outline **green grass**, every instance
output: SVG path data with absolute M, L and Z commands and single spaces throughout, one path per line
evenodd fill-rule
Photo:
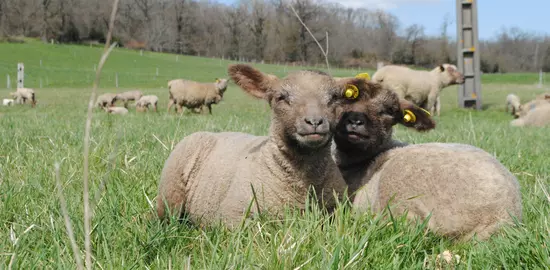
M 461 256 L 460 269 L 547 269 L 550 264 L 550 202 L 541 188 L 550 189 L 548 158 L 550 154 L 549 128 L 513 128 L 508 125 L 512 117 L 503 111 L 505 96 L 511 92 L 517 93 L 524 101 L 542 92 L 531 84 L 523 84 L 529 77 L 503 83 L 484 84 L 483 95 L 485 111 L 460 110 L 456 105 L 456 86 L 445 89 L 442 95 L 442 116 L 436 118 L 438 125 L 434 131 L 424 134 L 396 127 L 396 138 L 414 143 L 435 141 L 469 143 L 492 153 L 519 178 L 523 196 L 524 219 L 518 228 L 507 228 L 486 242 L 456 244 L 427 232 L 422 224 L 409 224 L 398 216 L 390 223 L 379 216 L 350 214 L 344 207 L 338 209 L 332 221 L 315 209 L 302 216 L 290 211 L 284 221 L 260 220 L 248 221 L 241 230 L 230 231 L 220 227 L 204 230 L 183 224 L 161 225 L 154 219 L 149 219 L 152 209 L 148 202 L 155 197 L 160 173 L 171 148 L 183 137 L 195 131 L 239 131 L 265 136 L 269 123 L 269 112 L 266 105 L 247 96 L 231 83 L 222 103 L 213 107 L 213 116 L 186 114 L 181 117 L 166 113 L 167 95 L 166 80 L 176 75 L 199 80 L 210 80 L 223 75 L 227 61 L 219 65 L 219 60 L 180 56 L 178 63 L 173 55 L 132 52 L 117 49 L 108 61 L 101 91 L 113 90 L 113 81 L 108 79 L 115 71 L 125 70 L 127 77 L 119 77 L 124 88 L 139 87 L 146 93 L 159 95 L 160 113 L 137 114 L 133 110 L 126 116 L 107 115 L 100 111 L 94 112 L 91 137 L 90 160 L 92 199 L 102 181 L 106 180 L 106 190 L 100 194 L 93 221 L 92 243 L 96 268 L 117 269 L 150 269 L 182 268 L 188 263 L 195 269 L 259 268 L 264 269 L 293 269 L 302 265 L 304 269 L 419 269 L 426 263 L 432 268 L 436 255 L 447 249 Z M 26 61 L 27 86 L 34 87 L 37 77 L 50 76 L 48 88 L 36 89 L 38 104 L 34 110 L 28 106 L 0 107 L 0 266 L 7 267 L 11 259 L 15 269 L 45 268 L 74 269 L 74 261 L 55 189 L 54 164 L 61 163 L 61 180 L 78 244 L 83 255 L 82 190 L 83 134 L 93 66 L 98 60 L 100 49 L 72 46 L 30 44 L 20 45 L 0 44 L 0 74 L 6 66 L 11 71 L 17 61 Z M 262 70 L 280 75 L 284 74 L 282 66 L 258 65 Z M 55 71 L 33 70 L 41 57 L 44 65 L 61 68 Z M 154 66 L 159 67 L 164 77 L 153 80 Z M 90 80 L 77 69 L 89 69 Z M 0 97 L 6 97 L 10 90 L 1 88 Z

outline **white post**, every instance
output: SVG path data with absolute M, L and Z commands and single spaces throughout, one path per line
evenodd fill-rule
M 118 77 L 118 73 L 115 73 L 115 83 L 117 89 L 119 86 Z
M 156 76 L 159 76 L 159 69 L 157 66 L 156 71 Z
M 10 89 L 11 87 L 11 83 L 9 74 L 7 74 L 7 88 Z
M 179 60 L 179 55 L 176 55 L 176 62 L 180 61 Z
M 42 67 L 42 58 L 40 61 L 40 67 Z
M 17 88 L 23 88 L 24 86 L 24 64 L 22 63 L 18 63 L 18 69 Z
M 140 56 L 143 56 L 143 49 L 141 49 L 140 52 Z

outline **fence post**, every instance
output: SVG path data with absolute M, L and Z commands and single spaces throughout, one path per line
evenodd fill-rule
M 7 74 L 7 88 L 10 89 L 11 87 L 11 83 L 9 74 Z
M 156 76 L 159 76 L 159 69 L 157 66 L 156 71 Z
M 22 63 L 18 63 L 17 83 L 17 88 L 23 88 L 24 86 L 24 64 Z
M 115 73 L 115 82 L 116 88 L 119 88 L 118 73 Z

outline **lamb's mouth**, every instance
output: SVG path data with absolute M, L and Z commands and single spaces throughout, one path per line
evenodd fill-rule
M 323 145 L 330 140 L 330 133 L 322 132 L 315 132 L 311 133 L 298 133 L 296 134 L 298 139 L 301 143 L 306 144 L 310 146 L 321 146 Z
M 360 132 L 356 130 L 347 130 L 343 132 L 340 132 L 340 137 L 342 137 L 351 142 L 360 142 L 364 140 L 368 139 L 368 135 L 362 132 Z

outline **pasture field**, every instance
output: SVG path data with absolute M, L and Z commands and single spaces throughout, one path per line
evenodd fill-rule
M 238 131 L 261 135 L 267 134 L 270 116 L 267 105 L 246 95 L 231 82 L 221 104 L 213 106 L 213 115 L 185 113 L 180 116 L 165 112 L 168 99 L 167 80 L 182 77 L 203 81 L 225 76 L 228 61 L 195 57 L 170 55 L 117 49 L 113 51 L 105 67 L 99 93 L 139 88 L 145 93 L 159 95 L 159 113 L 136 113 L 132 106 L 127 116 L 108 115 L 96 109 L 93 114 L 90 150 L 90 189 L 94 212 L 91 233 L 94 267 L 98 269 L 262 269 L 405 269 L 434 268 L 436 255 L 447 249 L 460 257 L 459 269 L 547 269 L 550 265 L 550 167 L 548 163 L 550 155 L 549 128 L 513 128 L 508 125 L 513 118 L 503 110 L 507 93 L 516 93 L 525 101 L 548 89 L 536 89 L 536 74 L 483 75 L 484 111 L 476 111 L 457 108 L 456 86 L 444 89 L 442 95 L 442 115 L 436 118 L 437 128 L 429 133 L 420 133 L 400 127 L 395 127 L 395 138 L 413 143 L 432 142 L 457 142 L 475 145 L 493 154 L 518 177 L 522 191 L 524 215 L 519 227 L 507 227 L 487 241 L 457 244 L 426 231 L 424 224 L 407 223 L 402 216 L 382 220 L 381 215 L 355 215 L 343 206 L 337 209 L 332 220 L 314 208 L 303 215 L 290 211 L 284 220 L 273 221 L 266 217 L 244 222 L 242 228 L 231 232 L 221 226 L 204 230 L 185 224 L 162 225 L 150 216 L 159 178 L 164 162 L 174 145 L 185 136 L 196 131 Z M 0 268 L 27 269 L 75 269 L 75 262 L 65 227 L 57 194 L 54 165 L 59 162 L 62 187 L 78 246 L 84 259 L 83 198 L 83 139 L 87 108 L 94 73 L 93 68 L 98 61 L 102 49 L 80 46 L 31 44 L 0 44 L 0 97 L 6 98 L 15 85 L 16 62 L 25 62 L 25 86 L 35 88 L 38 102 L 34 110 L 30 106 L 0 107 Z M 263 71 L 282 76 L 285 72 L 284 67 L 272 65 L 255 65 Z M 333 70 L 337 76 L 354 75 L 357 71 Z M 13 80 L 11 89 L 5 89 L 7 72 Z M 114 73 L 118 73 L 120 89 L 115 88 Z M 39 89 L 40 78 L 44 88 Z

